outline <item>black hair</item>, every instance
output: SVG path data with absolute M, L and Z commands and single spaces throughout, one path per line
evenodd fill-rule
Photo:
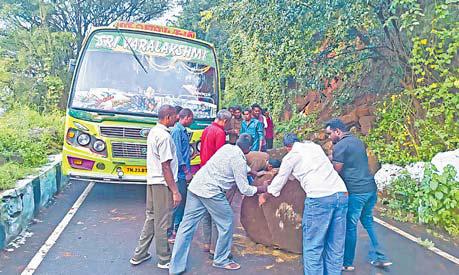
M 346 125 L 343 121 L 337 118 L 332 118 L 334 119 L 331 119 L 325 123 L 325 128 L 330 127 L 331 130 L 335 130 L 338 129 L 344 132 L 346 132 L 348 131 L 348 127 Z
M 192 116 L 193 114 L 192 110 L 188 108 L 185 108 L 181 110 L 178 114 L 179 114 L 179 118 L 181 119 Z
M 242 151 L 249 151 L 251 147 L 253 142 L 252 138 L 249 134 L 245 133 L 244 133 L 240 135 L 236 142 L 236 145 L 240 147 Z
M 256 108 L 260 108 L 258 109 L 262 110 L 261 106 L 259 104 L 255 103 L 256 104 L 252 104 L 251 107 L 252 109 Z
M 283 142 L 284 146 L 292 146 L 295 142 L 299 142 L 299 139 L 296 134 L 292 133 L 286 133 L 283 138 Z
M 178 115 L 183 108 L 180 106 L 176 106 L 174 107 L 176 111 L 176 115 L 177 113 Z
M 175 114 L 176 114 L 176 108 L 170 105 L 166 104 L 165 104 L 161 106 L 158 112 L 158 119 L 161 120 L 162 120 Z
M 274 168 L 279 168 L 281 164 L 281 161 L 276 159 L 269 159 L 268 161 L 269 165 L 270 165 Z

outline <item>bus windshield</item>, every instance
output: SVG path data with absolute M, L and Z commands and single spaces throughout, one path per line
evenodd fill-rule
M 79 108 L 84 110 L 137 115 L 151 115 L 156 116 L 161 105 L 166 104 L 191 109 L 197 119 L 206 119 L 215 118 L 218 104 L 216 63 L 214 54 L 211 48 L 203 45 L 179 39 L 168 38 L 152 34 L 141 34 L 133 32 L 117 30 L 105 30 L 97 32 L 90 37 L 88 44 L 82 56 L 76 76 L 70 100 L 70 108 Z

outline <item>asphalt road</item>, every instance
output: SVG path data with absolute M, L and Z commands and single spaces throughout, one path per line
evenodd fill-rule
M 51 249 L 34 274 L 165 274 L 168 272 L 156 268 L 156 257 L 138 266 L 130 265 L 129 260 L 136 245 L 138 237 L 144 221 L 145 187 L 136 185 L 120 185 L 96 184 L 89 195 L 56 243 Z M 359 238 L 355 262 L 356 271 L 348 274 L 404 274 L 459 274 L 459 266 L 415 243 L 379 225 L 375 225 L 378 235 L 394 265 L 386 269 L 373 268 L 367 261 L 366 257 L 369 246 L 369 241 L 365 231 L 359 228 Z M 302 274 L 301 257 L 257 245 L 245 238 L 243 230 L 237 222 L 234 239 L 233 254 L 242 267 L 239 271 L 225 271 L 212 268 L 206 253 L 202 252 L 199 231 L 195 236 L 188 263 L 188 274 L 247 274 L 251 273 L 274 274 Z M 87 183 L 75 182 L 58 195 L 51 207 L 41 212 L 29 230 L 27 239 L 16 241 L 18 247 L 11 246 L 0 253 L 0 274 L 20 274 L 68 211 L 78 197 L 83 191 Z M 154 256 L 154 246 L 149 250 Z M 453 251 L 458 258 L 459 251 Z

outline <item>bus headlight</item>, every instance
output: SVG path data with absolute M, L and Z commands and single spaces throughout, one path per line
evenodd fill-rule
M 201 141 L 198 141 L 196 145 L 196 148 L 199 153 L 201 150 Z
M 98 152 L 101 152 L 105 150 L 106 146 L 104 141 L 100 140 L 96 140 L 93 145 L 93 149 Z
M 85 133 L 83 133 L 79 135 L 77 139 L 78 144 L 80 144 L 82 146 L 87 146 L 90 142 L 91 139 L 89 135 Z

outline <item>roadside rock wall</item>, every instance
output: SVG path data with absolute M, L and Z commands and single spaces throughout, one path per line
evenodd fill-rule
M 0 249 L 4 248 L 7 244 L 18 236 L 26 229 L 33 218 L 41 209 L 49 204 L 55 194 L 61 190 L 66 182 L 61 180 L 61 167 L 60 169 L 61 160 L 60 156 L 53 156 L 49 164 L 43 167 L 39 171 L 38 176 L 32 176 L 17 182 L 16 188 L 3 191 L 0 194 Z

